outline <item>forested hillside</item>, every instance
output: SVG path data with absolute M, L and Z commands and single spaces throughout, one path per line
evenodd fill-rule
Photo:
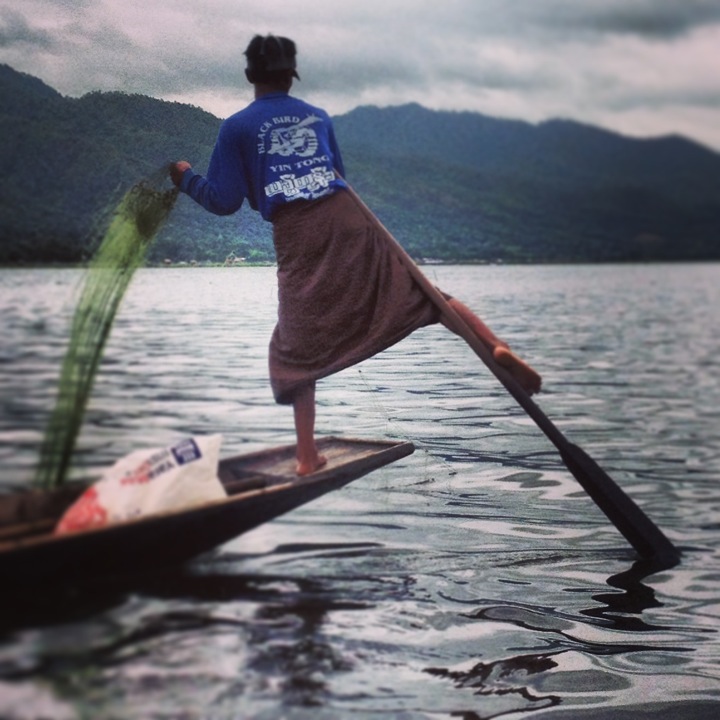
M 0 109 L 0 155 L 6 180 L 0 198 L 0 263 L 76 262 L 91 253 L 116 202 L 133 183 L 157 173 L 173 159 L 187 158 L 201 169 L 205 168 L 221 121 L 199 108 L 121 93 L 91 93 L 78 99 L 65 98 L 33 78 L 0 65 L 0 92 L 12 101 Z M 251 212 L 243 213 L 244 219 L 212 217 L 186 198 L 181 196 L 168 223 L 150 251 L 151 260 L 218 261 L 231 252 L 248 257 L 273 259 L 269 230 Z
M 564 120 L 534 125 L 468 113 L 434 112 L 415 105 L 388 108 L 361 107 L 334 119 L 349 180 L 408 250 L 419 259 L 522 262 L 720 259 L 720 155 L 679 137 L 640 141 Z M 0 196 L 0 263 L 76 262 L 91 254 L 109 212 L 123 192 L 135 182 L 158 171 L 172 159 L 187 158 L 200 171 L 205 170 L 220 121 L 199 108 L 121 93 L 91 93 L 80 98 L 65 98 L 37 79 L 0 65 L 0 154 L 5 180 Z M 233 217 L 214 217 L 182 195 L 169 221 L 151 250 L 152 261 L 221 261 L 230 253 L 257 260 L 273 259 L 270 228 L 248 209 Z
M 573 122 L 553 121 L 536 126 L 516 121 L 500 120 L 469 113 L 438 113 L 413 105 L 385 109 L 360 108 L 336 120 L 337 130 L 366 197 L 418 256 L 471 260 L 479 258 L 512 261 L 598 261 L 654 259 L 720 259 L 720 155 L 679 137 L 645 140 L 631 139 Z

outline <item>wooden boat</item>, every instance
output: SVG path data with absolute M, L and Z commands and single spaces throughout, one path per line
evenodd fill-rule
M 103 527 L 57 536 L 52 532 L 61 515 L 85 489 L 85 484 L 73 483 L 52 491 L 29 490 L 0 497 L 0 574 L 6 586 L 63 581 L 76 581 L 100 575 L 145 571 L 149 568 L 185 562 L 287 512 L 341 487 L 366 474 L 412 453 L 415 447 L 410 442 L 327 437 L 318 441 L 320 452 L 328 458 L 327 465 L 311 475 L 299 478 L 295 473 L 295 445 L 283 446 L 220 460 L 218 475 L 228 494 L 227 498 L 183 510 L 152 515 Z

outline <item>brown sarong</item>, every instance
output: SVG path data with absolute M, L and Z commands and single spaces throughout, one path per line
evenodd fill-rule
M 292 403 L 295 389 L 364 360 L 393 345 L 420 327 L 437 322 L 440 314 L 398 259 L 376 223 L 369 219 L 348 192 L 341 190 L 321 200 L 290 202 L 273 219 L 273 235 L 278 265 L 278 321 L 271 339 L 269 357 L 270 380 L 275 400 L 282 404 Z

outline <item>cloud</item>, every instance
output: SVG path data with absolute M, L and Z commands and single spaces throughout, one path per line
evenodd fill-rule
M 122 0 L 0 0 L 0 61 L 40 77 L 63 94 L 79 95 L 92 90 L 123 90 L 199 105 L 223 118 L 243 106 L 252 96 L 243 76 L 243 51 L 253 34 L 271 32 L 292 37 L 298 43 L 301 80 L 295 91 L 337 115 L 361 104 L 397 104 L 413 101 L 433 108 L 466 109 L 488 114 L 537 121 L 560 115 L 632 134 L 684 133 L 720 148 L 720 119 L 715 115 L 720 97 L 720 79 L 715 71 L 720 40 L 720 3 L 703 0 L 447 0 L 315 0 L 311 7 L 251 0 Z
M 554 13 L 546 12 L 543 17 L 553 20 L 557 26 L 569 30 L 577 30 L 600 35 L 614 35 L 633 36 L 649 40 L 667 40 L 685 36 L 700 28 L 720 22 L 720 5 L 706 0 L 635 0 L 630 2 L 621 0 L 610 0 L 606 2 L 579 3 L 575 2 L 559 2 L 551 4 L 558 6 Z M 545 3 L 539 3 L 537 7 L 547 8 Z
M 53 46 L 54 42 L 52 34 L 41 29 L 34 29 L 21 13 L 11 8 L 0 7 L 0 48 L 6 49 L 19 48 L 23 50 L 33 49 L 48 50 Z

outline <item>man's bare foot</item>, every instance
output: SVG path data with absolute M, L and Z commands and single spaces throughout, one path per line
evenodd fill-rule
M 314 460 L 307 461 L 298 459 L 296 467 L 296 472 L 298 476 L 304 476 L 312 474 L 327 464 L 327 458 L 323 455 L 316 455 Z
M 512 352 L 508 347 L 498 346 L 493 350 L 493 356 L 496 362 L 510 372 L 510 373 L 530 396 L 540 391 L 542 382 L 541 376 L 532 368 Z

